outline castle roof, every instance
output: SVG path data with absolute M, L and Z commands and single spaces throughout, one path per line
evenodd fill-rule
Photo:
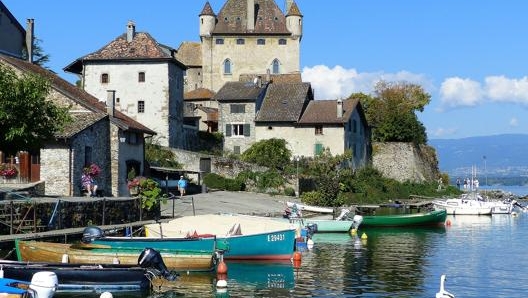
M 195 42 L 183 42 L 178 49 L 176 54 L 176 58 L 181 62 L 188 67 L 202 67 L 201 47 L 201 43 Z
M 214 100 L 221 101 L 233 101 L 237 102 L 244 101 L 256 101 L 262 93 L 266 89 L 266 85 L 259 86 L 251 82 L 242 82 L 236 81 L 234 82 L 226 82 L 213 98 Z
M 287 16 L 303 16 L 300 11 L 300 10 L 297 5 L 296 2 L 292 2 L 292 3 L 289 10 L 286 15 Z
M 269 84 L 263 103 L 255 120 L 257 122 L 297 122 L 300 118 L 304 109 L 308 103 L 308 101 L 312 101 L 313 95 L 310 83 L 274 83 Z
M 207 1 L 202 11 L 199 15 L 206 15 L 215 16 L 214 12 L 209 2 L 210 1 Z
M 187 92 L 184 95 L 184 100 L 188 101 L 205 100 L 210 100 L 215 94 L 212 90 L 204 88 L 197 88 L 197 89 Z
M 218 14 L 217 21 L 213 34 L 270 34 L 291 35 L 286 26 L 286 20 L 285 16 L 279 8 L 274 0 L 254 0 L 256 9 L 253 21 L 248 19 L 247 0 L 228 0 L 224 5 Z M 249 33 L 247 23 L 249 21 L 254 22 L 254 30 Z

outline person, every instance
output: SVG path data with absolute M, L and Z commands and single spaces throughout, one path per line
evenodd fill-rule
M 82 175 L 81 180 L 83 188 L 84 189 L 87 191 L 89 196 L 91 197 L 95 197 L 97 193 L 97 191 L 98 185 L 97 185 L 95 180 L 90 173 L 89 173 L 85 171 Z
M 184 177 L 183 174 L 181 177 L 180 175 L 180 180 L 178 180 L 178 189 L 180 193 L 180 196 L 184 196 L 186 192 L 187 182 Z
M 461 182 L 460 178 L 457 178 L 456 183 L 458 189 L 460 190 Z

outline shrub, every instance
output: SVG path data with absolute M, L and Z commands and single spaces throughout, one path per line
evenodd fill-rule
M 291 196 L 294 197 L 296 194 L 296 192 L 294 188 L 290 187 L 286 187 L 284 190 L 284 194 L 287 196 Z

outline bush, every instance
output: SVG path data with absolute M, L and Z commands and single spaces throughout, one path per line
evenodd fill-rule
M 296 192 L 294 188 L 290 187 L 286 187 L 284 190 L 284 194 L 287 196 L 291 196 L 294 197 L 296 194 Z
M 306 192 L 301 195 L 301 202 L 305 203 L 305 204 L 317 206 L 324 206 L 323 200 L 323 196 L 320 192 L 316 191 L 312 191 L 310 192 Z
M 244 182 L 236 179 L 232 179 L 226 178 L 214 173 L 209 173 L 204 176 L 204 183 L 208 188 L 215 189 L 231 191 L 238 191 L 245 190 L 245 186 Z

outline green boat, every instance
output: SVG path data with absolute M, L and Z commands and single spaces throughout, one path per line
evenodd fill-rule
M 436 210 L 426 213 L 414 213 L 408 214 L 386 215 L 381 215 L 363 216 L 363 220 L 360 227 L 394 227 L 417 226 L 425 226 L 444 225 L 447 215 L 446 210 Z

